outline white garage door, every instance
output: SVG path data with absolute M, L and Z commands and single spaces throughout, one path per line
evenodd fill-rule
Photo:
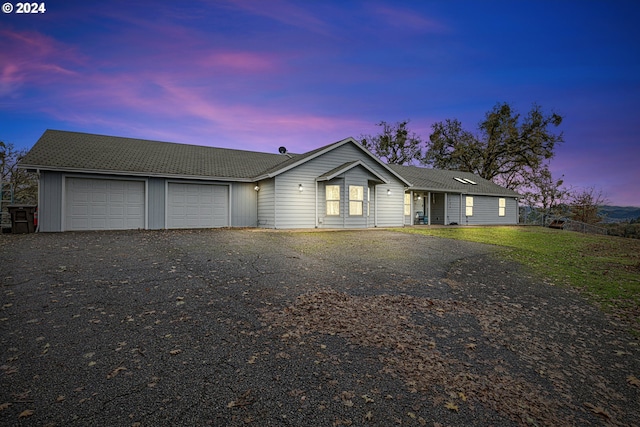
M 145 209 L 144 182 L 140 181 L 96 179 L 68 178 L 66 181 L 65 230 L 112 230 L 145 228 Z
M 179 228 L 206 228 L 225 227 L 229 225 L 229 207 L 228 186 L 200 184 L 169 183 L 168 190 L 168 198 L 167 227 L 172 229 Z

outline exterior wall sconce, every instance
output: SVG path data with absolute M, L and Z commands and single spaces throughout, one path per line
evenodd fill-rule
M 390 196 L 391 194 L 391 189 L 387 189 L 387 196 Z
M 417 199 L 418 200 L 422 200 L 421 196 L 419 195 Z
M 302 184 L 299 184 L 298 190 L 300 191 L 298 192 L 303 192 L 304 189 Z
M 260 188 L 257 184 L 254 188 L 254 189 L 256 192 L 260 190 Z

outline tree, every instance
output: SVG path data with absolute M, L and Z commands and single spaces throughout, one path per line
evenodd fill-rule
M 524 119 L 507 103 L 497 105 L 485 115 L 485 119 L 478 126 L 478 136 L 464 129 L 460 121 L 448 119 L 443 122 L 437 122 L 432 125 L 432 130 L 423 163 L 437 168 L 472 172 L 486 179 L 495 181 L 509 188 L 514 189 L 523 184 L 525 180 L 532 172 L 541 170 L 543 163 L 553 157 L 556 144 L 563 142 L 563 135 L 553 133 L 550 128 L 559 126 L 562 122 L 563 117 L 555 113 L 545 114 L 539 106 L 535 104 Z
M 543 223 L 545 218 L 550 215 L 561 215 L 566 208 L 566 205 L 571 193 L 570 190 L 563 186 L 564 182 L 563 176 L 559 179 L 554 179 L 547 163 L 540 170 L 530 174 L 527 178 L 528 185 L 520 191 L 526 203 L 531 207 L 539 211 L 543 216 Z
M 22 157 L 26 154 L 27 150 L 16 150 L 13 144 L 0 141 L 0 182 L 4 184 L 3 189 L 12 192 L 14 202 L 23 203 L 36 203 L 37 199 L 38 184 L 36 175 L 23 169 L 19 169 L 17 166 Z M 6 194 L 1 195 L 6 199 Z
M 396 164 L 405 165 L 421 159 L 422 155 L 422 147 L 423 143 L 420 137 L 414 133 L 410 133 L 407 127 L 409 121 L 407 120 L 391 125 L 384 121 L 382 121 L 376 125 L 382 127 L 382 133 L 374 136 L 368 135 L 362 135 L 359 140 L 362 145 L 388 164 Z
M 574 193 L 571 197 L 570 207 L 571 211 L 571 219 L 589 224 L 596 224 L 601 222 L 604 218 L 598 214 L 599 208 L 607 203 L 607 201 L 601 190 L 596 190 L 595 187 L 590 187 Z

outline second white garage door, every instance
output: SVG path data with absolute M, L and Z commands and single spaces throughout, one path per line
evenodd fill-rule
M 168 188 L 167 219 L 167 227 L 171 229 L 180 228 L 212 228 L 229 226 L 229 203 L 228 186 L 220 185 L 169 183 Z

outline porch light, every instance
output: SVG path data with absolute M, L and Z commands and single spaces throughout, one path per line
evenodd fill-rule
M 391 189 L 387 189 L 387 196 L 390 196 L 391 194 Z
M 299 184 L 298 190 L 300 191 L 298 192 L 303 192 L 304 189 L 302 184 Z
M 260 188 L 257 184 L 254 188 L 254 189 L 256 192 L 260 190 Z
M 419 194 L 417 200 L 421 200 L 422 199 L 420 195 Z

